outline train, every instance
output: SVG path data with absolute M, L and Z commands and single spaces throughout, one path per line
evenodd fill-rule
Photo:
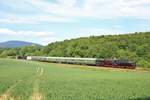
M 134 69 L 136 68 L 136 64 L 137 63 L 126 60 L 118 59 L 107 59 L 91 58 L 82 58 L 66 57 L 52 57 L 36 56 L 27 56 L 26 60 L 27 58 L 27 60 L 36 61 L 50 62 L 55 63 L 60 63 L 73 64 L 88 65 L 93 66 L 106 67 L 119 68 L 130 69 Z

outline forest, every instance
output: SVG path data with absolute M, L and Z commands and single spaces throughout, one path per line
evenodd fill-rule
M 1 48 L 0 51 L 0 57 L 3 58 L 14 58 L 17 56 L 31 56 L 29 55 L 36 56 L 50 56 L 69 57 L 89 57 L 96 58 L 113 59 L 115 58 L 120 59 L 124 59 L 132 61 L 136 63 L 138 67 L 142 67 L 146 68 L 149 67 L 150 69 L 150 32 L 134 32 L 136 33 L 132 33 L 117 35 L 104 35 L 98 36 L 82 37 L 80 38 L 67 40 L 54 42 L 49 44 L 48 45 L 43 47 L 39 46 L 27 46 L 19 48 Z

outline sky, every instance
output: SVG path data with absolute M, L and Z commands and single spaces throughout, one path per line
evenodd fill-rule
M 16 40 L 27 41 L 41 44 L 46 45 L 49 43 L 57 41 L 61 41 L 65 39 L 77 38 L 79 37 L 104 35 L 113 34 L 121 34 L 135 32 L 141 32 L 150 31 L 150 0 L 0 0 L 0 42 L 11 40 Z

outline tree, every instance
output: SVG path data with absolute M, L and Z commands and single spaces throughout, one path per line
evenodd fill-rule
M 150 68 L 150 62 L 143 59 L 142 59 L 138 61 L 137 64 L 140 68 L 141 67 Z
M 141 57 L 146 60 L 149 60 L 150 62 L 150 45 L 148 44 L 144 44 L 142 45 L 137 47 L 136 52 L 136 54 L 140 57 Z
M 8 56 L 6 51 L 3 51 L 0 55 L 1 58 L 6 58 Z
M 138 59 L 138 57 L 135 52 L 131 52 L 127 50 L 120 49 L 119 51 L 118 49 L 116 53 L 117 55 L 116 54 L 117 58 L 122 59 L 130 60 L 133 61 L 137 61 Z
M 33 55 L 35 51 L 40 50 L 41 50 L 41 48 L 37 46 L 24 46 L 26 47 L 22 47 L 20 50 L 20 55 L 23 56 L 29 56 Z

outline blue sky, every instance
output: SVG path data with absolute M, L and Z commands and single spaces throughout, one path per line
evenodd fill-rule
M 64 40 L 65 39 L 75 38 L 79 37 L 95 35 L 119 34 L 125 33 L 134 32 L 150 31 L 150 0 L 93 0 L 1 0 L 0 3 L 0 41 L 15 40 L 20 40 L 33 42 L 38 43 L 45 45 L 51 42 Z

